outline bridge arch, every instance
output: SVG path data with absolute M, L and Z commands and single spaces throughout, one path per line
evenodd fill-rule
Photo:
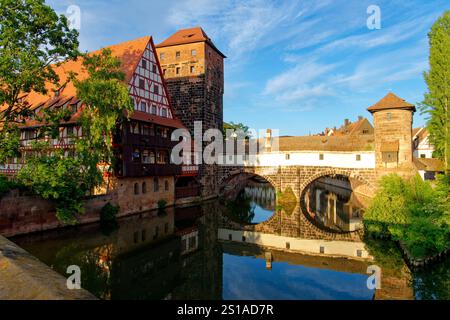
M 232 198 L 228 195 L 235 193 L 237 195 L 244 188 L 247 183 L 251 178 L 258 177 L 263 179 L 269 183 L 277 191 L 277 183 L 271 176 L 260 173 L 254 170 L 248 169 L 243 168 L 238 170 L 231 171 L 224 175 L 222 177 L 219 182 L 219 191 L 221 195 L 227 198 Z M 233 190 L 233 193 L 228 191 Z
M 361 185 L 365 186 L 366 190 L 360 193 L 368 193 L 367 196 L 372 196 L 376 190 L 373 184 L 367 179 L 356 171 L 349 169 L 327 168 L 309 176 L 309 177 L 304 180 L 300 187 L 300 199 L 302 199 L 307 188 L 310 184 L 319 179 L 323 177 L 339 175 L 347 177 L 350 181 L 352 185 L 352 190 L 356 191 L 355 189 Z M 358 185 L 354 185 L 355 180 L 360 183 Z

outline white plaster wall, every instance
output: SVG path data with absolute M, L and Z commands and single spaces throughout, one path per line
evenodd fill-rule
M 363 242 L 328 241 L 324 240 L 319 240 L 301 239 L 281 236 L 256 232 L 234 230 L 218 228 L 218 239 L 221 240 L 228 241 L 230 233 L 232 236 L 232 241 L 244 243 L 243 236 L 246 238 L 244 242 L 264 246 L 271 247 L 283 250 L 286 250 L 286 243 L 289 242 L 290 246 L 289 250 L 305 252 L 305 253 L 320 254 L 320 246 L 325 248 L 324 254 L 326 255 L 352 257 L 358 257 L 357 251 L 361 249 L 361 258 L 371 258 Z
M 255 156 L 251 156 L 245 160 L 242 156 L 234 156 L 224 157 L 223 164 L 245 164 L 245 166 L 317 166 L 343 168 L 375 168 L 375 152 L 341 152 L 297 151 L 295 152 L 288 152 L 266 153 Z M 320 160 L 320 154 L 323 154 L 323 160 Z M 357 161 L 357 155 L 360 155 L 361 159 Z

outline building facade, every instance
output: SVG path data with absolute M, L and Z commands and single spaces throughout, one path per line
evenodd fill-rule
M 224 61 L 225 55 L 218 50 L 211 40 L 200 27 L 180 30 L 156 46 L 175 114 L 188 129 L 193 137 L 195 123 L 199 122 L 202 126 L 202 134 L 209 129 L 216 129 L 223 130 L 223 105 L 224 83 Z M 218 169 L 216 165 L 200 164 L 198 179 L 181 179 L 177 182 L 180 188 L 191 185 L 201 185 L 203 198 L 218 196 L 218 186 L 217 175 Z
M 189 167 L 187 171 L 183 166 L 171 164 L 170 154 L 174 144 L 171 140 L 171 134 L 174 130 L 185 127 L 176 116 L 172 108 L 167 88 L 158 59 L 152 37 L 146 37 L 108 47 L 114 56 L 121 60 L 121 66 L 135 111 L 129 116 L 123 115 L 114 135 L 113 144 L 116 161 L 114 169 L 114 177 L 104 176 L 110 187 L 95 192 L 117 192 L 117 201 L 122 210 L 129 212 L 156 209 L 158 201 L 163 200 L 170 205 L 175 202 L 175 182 L 179 177 L 197 175 L 196 168 Z M 32 152 L 32 143 L 36 141 L 48 141 L 52 149 L 64 149 L 67 156 L 73 156 L 76 139 L 84 136 L 78 120 L 83 110 L 83 102 L 76 97 L 76 89 L 68 79 L 68 72 L 76 72 L 80 78 L 86 75 L 81 58 L 76 61 L 67 61 L 53 68 L 65 85 L 55 93 L 52 89 L 45 95 L 32 92 L 25 97 L 32 114 L 21 127 L 21 144 L 22 158 L 14 159 L 0 167 L 0 173 L 15 174 L 24 163 L 26 152 Z M 43 136 L 38 132 L 43 125 L 35 120 L 45 109 L 71 109 L 71 118 L 60 123 L 59 137 L 55 139 Z

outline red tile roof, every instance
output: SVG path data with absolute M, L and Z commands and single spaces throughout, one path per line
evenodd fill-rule
M 192 27 L 194 28 L 183 29 L 179 30 L 161 43 L 155 46 L 158 48 L 166 47 L 170 46 L 186 44 L 200 42 L 206 42 L 214 49 L 223 57 L 226 58 L 226 56 L 218 50 L 211 40 L 204 31 L 201 27 Z
M 29 104 L 32 109 L 44 104 L 45 104 L 45 107 L 49 107 L 51 102 L 56 102 L 56 100 L 70 99 L 76 97 L 76 90 L 72 82 L 68 82 L 68 72 L 74 72 L 78 74 L 77 78 L 81 80 L 85 79 L 88 75 L 82 66 L 83 58 L 79 58 L 75 61 L 72 60 L 63 62 L 61 64 L 52 66 L 57 75 L 59 76 L 62 87 L 59 93 L 59 97 L 55 98 L 54 89 L 60 89 L 49 83 L 45 84 L 48 91 L 46 95 L 35 92 L 31 92 L 23 97 Z M 112 50 L 112 55 L 119 58 L 121 61 L 121 69 L 125 74 L 125 80 L 128 84 L 147 45 L 151 39 L 150 35 L 142 38 L 107 47 Z M 92 52 L 92 54 L 96 54 L 100 53 L 100 49 L 96 51 Z M 5 108 L 0 107 L 0 111 Z
M 372 113 L 378 111 L 382 110 L 395 109 L 403 109 L 416 111 L 416 109 L 414 105 L 404 100 L 392 93 L 388 93 L 387 95 L 375 104 L 368 108 L 368 111 Z
M 417 170 L 430 171 L 438 172 L 442 172 L 445 170 L 445 166 L 443 162 L 439 159 L 433 158 L 414 158 L 414 163 L 417 169 Z
M 55 98 L 55 94 L 53 90 L 58 89 L 50 83 L 46 83 L 46 87 L 48 91 L 46 95 L 35 92 L 31 92 L 23 97 L 28 103 L 31 110 L 41 107 L 46 108 L 55 105 L 62 105 L 70 100 L 71 105 L 78 103 L 80 101 L 76 97 L 76 89 L 72 82 L 68 82 L 68 72 L 74 72 L 78 74 L 77 78 L 80 80 L 86 79 L 88 75 L 87 71 L 82 67 L 83 59 L 79 58 L 75 61 L 66 61 L 52 67 L 59 77 L 62 87 L 59 91 L 59 96 Z M 106 47 L 112 51 L 112 55 L 120 59 L 121 63 L 120 69 L 125 75 L 125 81 L 128 85 L 148 44 L 153 39 L 149 36 L 145 36 L 137 39 Z M 177 119 L 172 119 L 149 115 L 145 116 L 141 115 L 134 116 L 139 112 L 135 112 L 131 117 L 154 122 L 161 125 L 178 128 L 183 128 L 181 121 Z M 25 126 L 40 126 L 41 124 L 34 120 L 30 120 L 26 122 Z M 79 117 L 81 112 L 76 112 L 67 123 L 74 123 Z M 99 54 L 102 49 L 91 52 L 90 54 Z M 1 112 L 5 107 L 0 107 Z
M 359 136 L 332 136 L 328 137 L 322 136 L 303 136 L 281 137 L 278 138 L 278 143 L 279 151 L 283 152 L 294 151 L 334 151 L 339 152 L 362 151 L 374 151 L 374 136 L 357 135 Z M 264 143 L 263 139 L 260 143 Z

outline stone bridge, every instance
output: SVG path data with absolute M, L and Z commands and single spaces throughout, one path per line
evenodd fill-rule
M 257 176 L 261 177 L 268 181 L 279 192 L 284 192 L 290 188 L 298 201 L 300 200 L 308 185 L 312 182 L 324 176 L 334 176 L 339 175 L 347 177 L 350 181 L 353 192 L 366 197 L 373 197 L 376 190 L 376 174 L 374 168 L 361 169 L 328 167 L 320 166 L 297 166 L 249 167 L 220 166 L 218 177 L 221 195 L 228 196 L 232 196 L 240 191 L 245 185 L 250 178 Z

